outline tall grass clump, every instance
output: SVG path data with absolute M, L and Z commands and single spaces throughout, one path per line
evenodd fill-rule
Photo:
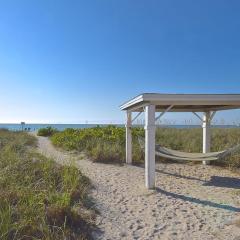
M 38 136 L 50 137 L 51 136 L 55 133 L 59 131 L 58 130 L 54 128 L 49 126 L 49 127 L 44 128 L 40 128 L 37 133 Z
M 61 132 L 55 134 L 50 138 L 55 146 L 68 150 L 85 151 L 92 160 L 102 162 L 125 162 L 125 128 L 121 127 L 109 126 L 107 127 L 98 127 L 86 129 L 67 129 Z M 159 127 L 156 131 L 156 143 L 169 148 L 189 152 L 202 152 L 202 129 L 198 128 L 180 129 Z M 240 128 L 229 129 L 217 128 L 211 128 L 211 151 L 220 151 L 236 145 L 240 143 Z M 140 163 L 144 161 L 144 154 L 138 142 L 138 136 L 144 137 L 144 130 L 141 128 L 133 128 L 133 162 Z M 232 167 L 240 167 L 240 154 L 235 154 L 218 163 Z
M 62 240 L 69 239 L 73 240 L 78 239 L 91 239 L 91 224 L 93 215 L 86 210 L 87 195 L 89 186 L 89 181 L 75 166 L 61 166 L 37 153 L 34 149 L 36 142 L 35 138 L 23 132 L 12 132 L 0 130 L 0 240 L 27 239 L 37 239 L 50 240 L 57 239 Z
M 156 132 L 156 142 L 161 145 L 173 149 L 188 152 L 202 152 L 202 141 L 203 143 L 202 134 L 202 129 L 200 128 L 177 129 L 173 128 L 158 128 Z M 211 128 L 211 151 L 216 152 L 214 151 L 219 151 L 227 149 L 240 144 L 240 128 L 227 128 L 229 129 L 221 128 Z M 238 152 L 225 159 L 217 161 L 212 162 L 212 164 L 216 164 L 221 165 L 228 166 L 231 168 L 236 168 L 240 167 L 240 152 Z
M 111 162 L 120 163 L 124 162 L 125 156 L 125 128 L 111 126 L 105 127 L 100 127 L 81 129 L 67 129 L 61 132 L 55 134 L 50 138 L 55 146 L 60 147 L 66 150 L 71 150 L 84 151 L 93 161 L 102 162 Z M 141 128 L 133 128 L 133 141 L 134 149 L 133 158 L 136 163 L 142 160 L 142 152 L 139 145 L 137 143 L 137 136 L 143 136 L 144 132 Z

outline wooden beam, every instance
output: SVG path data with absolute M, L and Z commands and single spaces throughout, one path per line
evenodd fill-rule
M 196 117 L 200 119 L 201 122 L 203 122 L 203 120 L 196 112 L 192 112 Z
M 160 114 L 156 119 L 155 117 L 155 122 L 158 120 L 166 113 L 171 109 L 175 106 L 174 105 L 170 105 L 172 106 L 169 106 L 166 110 L 161 113 Z
M 132 164 L 132 127 L 131 129 L 132 125 L 132 114 L 131 112 L 127 112 L 126 130 L 126 163 L 128 164 Z
M 145 107 L 145 181 L 147 189 L 151 189 L 155 188 L 155 128 L 156 130 L 155 121 L 155 106 L 153 105 L 149 105 Z
M 214 117 L 217 111 L 213 111 L 211 114 L 210 119 L 211 122 Z
M 207 153 L 210 152 L 211 144 L 210 140 L 211 138 L 210 132 L 211 118 L 211 113 L 209 112 L 205 112 L 203 116 L 203 126 L 202 124 L 203 130 L 203 153 Z M 210 161 L 203 161 L 203 164 L 206 165 L 210 164 Z
M 132 124 L 142 113 L 143 112 L 139 112 L 133 119 L 131 122 Z

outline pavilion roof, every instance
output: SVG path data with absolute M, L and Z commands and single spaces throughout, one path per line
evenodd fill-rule
M 164 111 L 169 108 L 169 112 L 198 112 L 215 111 L 232 109 L 236 109 L 240 108 L 240 94 L 173 94 L 151 93 L 143 93 L 126 102 L 120 106 L 120 110 L 126 110 L 134 112 L 139 112 L 143 111 L 144 106 L 151 104 L 156 106 L 156 112 L 160 112 Z M 173 106 L 170 108 L 168 107 Z

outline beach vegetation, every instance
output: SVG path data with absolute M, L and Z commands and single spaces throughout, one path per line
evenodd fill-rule
M 12 132 L 4 130 L 0 130 L 0 228 L 0 240 L 27 239 L 38 239 L 49 240 L 58 239 L 60 240 L 91 239 L 91 230 L 94 223 L 94 213 L 88 210 L 88 192 L 90 185 L 88 178 L 83 175 L 80 170 L 73 166 L 62 166 L 51 160 L 36 152 L 36 138 L 24 132 Z
M 66 129 L 53 135 L 51 138 L 53 144 L 58 147 L 68 150 L 76 150 L 80 152 L 84 151 L 90 159 L 97 162 L 124 163 L 125 161 L 125 127 L 108 126 L 106 127 L 100 127 L 81 129 Z M 202 128 L 190 128 L 182 129 L 158 127 L 156 131 L 156 143 L 172 149 L 188 152 L 202 152 Z M 220 151 L 236 145 L 240 143 L 240 128 L 230 128 L 226 129 L 222 128 L 212 128 L 211 131 L 211 151 Z M 138 142 L 138 137 L 144 137 L 144 129 L 139 127 L 135 127 L 132 129 L 133 141 L 133 163 L 144 163 L 144 154 Z M 228 158 L 214 163 L 234 168 L 240 167 L 240 154 L 235 154 Z
M 37 133 L 38 136 L 50 137 L 51 136 L 55 133 L 59 131 L 55 128 L 49 126 L 49 127 L 44 128 L 40 128 Z
M 119 163 L 123 163 L 125 158 L 125 128 L 118 127 L 114 126 L 108 126 L 106 127 L 98 127 L 82 129 L 65 129 L 64 131 L 54 134 L 51 138 L 53 144 L 58 147 L 62 148 L 66 150 L 73 150 L 82 151 L 86 153 L 88 157 L 97 162 L 113 163 L 111 162 Z M 144 136 L 144 131 L 140 128 L 133 128 L 132 132 L 133 136 L 133 144 L 134 150 L 133 157 L 136 162 L 140 162 L 143 154 L 137 140 L 137 136 Z

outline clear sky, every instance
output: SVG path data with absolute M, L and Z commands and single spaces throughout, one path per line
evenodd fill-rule
M 37 1 L 29 0 L 0 0 L 0 122 L 21 122 L 81 123 L 86 121 L 93 122 L 123 122 L 125 115 L 118 109 L 121 103 L 143 92 L 182 93 L 240 93 L 240 0 L 203 0 L 199 1 L 187 0 L 114 0 L 41 0 Z M 230 121 L 240 120 L 240 110 L 220 113 L 218 117 L 225 117 Z M 184 119 L 189 115 L 177 114 L 168 117 Z

